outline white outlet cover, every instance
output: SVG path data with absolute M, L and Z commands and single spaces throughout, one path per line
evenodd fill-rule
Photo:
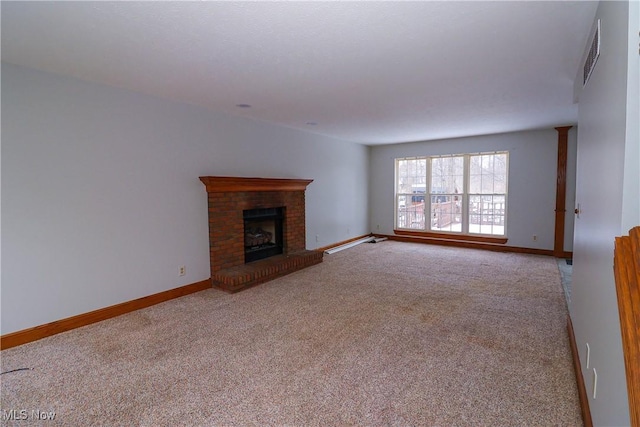
M 588 343 L 586 343 L 586 369 L 589 369 L 590 365 L 590 347 Z

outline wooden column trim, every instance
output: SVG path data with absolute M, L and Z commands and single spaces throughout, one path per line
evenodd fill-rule
M 573 126 L 556 127 L 558 134 L 557 178 L 556 191 L 555 224 L 554 247 L 554 256 L 559 258 L 563 257 L 564 253 L 565 218 L 566 208 L 566 179 L 567 163 L 568 141 L 568 132 Z

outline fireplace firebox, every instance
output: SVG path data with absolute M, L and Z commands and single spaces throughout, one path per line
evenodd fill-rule
M 281 206 L 276 208 L 267 208 L 243 210 L 244 228 L 244 243 L 245 263 L 247 263 L 259 260 L 283 253 L 282 235 L 283 209 Z

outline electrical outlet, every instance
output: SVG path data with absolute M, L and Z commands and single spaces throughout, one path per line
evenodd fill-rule
M 533 241 L 537 241 L 538 240 L 538 236 L 534 234 L 532 238 L 533 238 Z
M 380 225 L 378 224 L 376 227 L 378 232 L 380 229 Z
M 315 241 L 318 242 L 319 242 L 319 235 L 316 235 L 315 237 Z
M 186 273 L 186 266 L 181 266 L 178 268 L 178 272 L 179 276 L 184 276 Z

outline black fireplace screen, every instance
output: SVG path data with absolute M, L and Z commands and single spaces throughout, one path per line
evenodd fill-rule
M 283 253 L 283 230 L 284 207 L 278 207 L 276 208 L 266 208 L 247 210 L 243 210 L 244 226 L 244 235 L 245 263 L 247 263 Z

